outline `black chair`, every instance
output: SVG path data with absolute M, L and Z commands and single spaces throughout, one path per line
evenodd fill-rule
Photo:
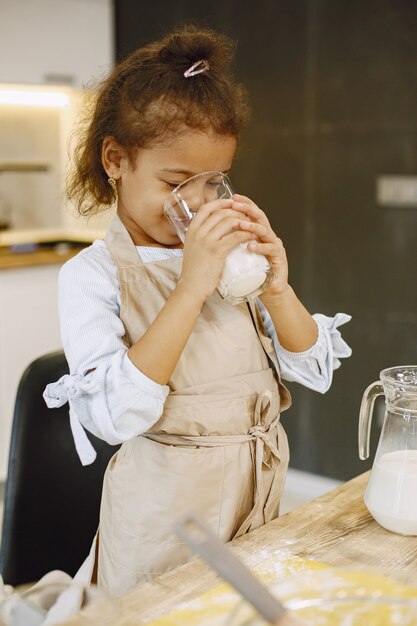
M 30 364 L 22 376 L 16 397 L 5 494 L 3 524 L 0 555 L 0 572 L 6 584 L 17 585 L 37 580 L 50 570 L 59 569 L 73 576 L 87 555 L 98 525 L 103 476 L 109 460 L 119 446 L 112 446 L 88 434 L 97 454 L 97 460 L 91 465 L 82 467 L 76 452 L 70 428 L 68 403 L 59 409 L 48 409 L 42 396 L 45 386 L 68 372 L 68 366 L 63 352 L 56 352 L 40 357 Z

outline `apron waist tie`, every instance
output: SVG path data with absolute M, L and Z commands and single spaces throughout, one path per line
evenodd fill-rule
M 276 444 L 269 432 L 274 431 L 279 421 L 279 412 L 267 427 L 265 426 L 272 410 L 272 393 L 267 389 L 258 395 L 254 412 L 255 424 L 247 434 L 235 435 L 211 435 L 185 436 L 179 435 L 146 433 L 140 436 L 162 444 L 183 447 L 217 447 L 242 444 L 249 442 L 254 442 L 253 457 L 255 480 L 255 489 L 253 507 L 234 537 L 237 537 L 248 532 L 255 517 L 259 515 L 268 503 L 269 497 L 265 498 L 263 492 L 263 465 L 270 469 L 274 469 L 282 459 Z
M 216 436 L 210 435 L 185 436 L 181 435 L 146 433 L 140 436 L 165 445 L 183 447 L 219 447 L 240 444 L 255 440 L 255 435 L 250 434 L 242 435 L 220 435 Z

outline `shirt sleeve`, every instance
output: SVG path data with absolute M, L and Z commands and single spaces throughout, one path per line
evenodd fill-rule
M 329 317 L 322 314 L 314 314 L 313 318 L 318 326 L 318 336 L 315 344 L 308 350 L 301 352 L 292 352 L 288 351 L 280 345 L 272 320 L 263 304 L 258 300 L 259 306 L 266 331 L 273 341 L 280 368 L 280 373 L 283 380 L 300 383 L 304 386 L 321 393 L 325 393 L 331 386 L 334 370 L 339 368 L 341 364 L 340 358 L 350 357 L 352 350 L 343 339 L 338 327 L 350 321 L 352 316 L 342 313 L 338 313 L 333 317 Z
M 62 267 L 59 277 L 59 308 L 62 342 L 70 370 L 69 374 L 45 387 L 44 398 L 49 407 L 61 406 L 68 401 L 70 410 L 70 422 L 77 451 L 84 465 L 94 461 L 96 454 L 84 431 L 85 429 L 112 445 L 119 444 L 145 432 L 160 418 L 169 388 L 153 381 L 140 371 L 130 360 L 123 340 L 124 327 L 120 317 L 120 300 L 117 271 L 113 263 L 103 250 L 90 250 L 88 254 L 84 251 L 69 261 Z

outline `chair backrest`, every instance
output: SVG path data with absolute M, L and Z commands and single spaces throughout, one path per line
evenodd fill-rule
M 16 585 L 37 580 L 50 570 L 59 569 L 73 576 L 87 555 L 98 525 L 103 476 L 109 460 L 118 449 L 88 434 L 97 453 L 97 460 L 91 465 L 83 467 L 76 452 L 70 428 L 68 405 L 52 410 L 47 408 L 42 396 L 45 386 L 68 372 L 68 366 L 63 352 L 56 352 L 40 357 L 30 364 L 21 378 L 16 397 L 5 494 L 3 524 L 0 554 L 0 573 L 7 584 Z

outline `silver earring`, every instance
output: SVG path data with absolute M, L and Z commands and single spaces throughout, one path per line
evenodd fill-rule
M 116 180 L 114 178 L 110 177 L 108 178 L 108 182 L 111 186 L 111 187 L 115 188 L 116 186 Z

